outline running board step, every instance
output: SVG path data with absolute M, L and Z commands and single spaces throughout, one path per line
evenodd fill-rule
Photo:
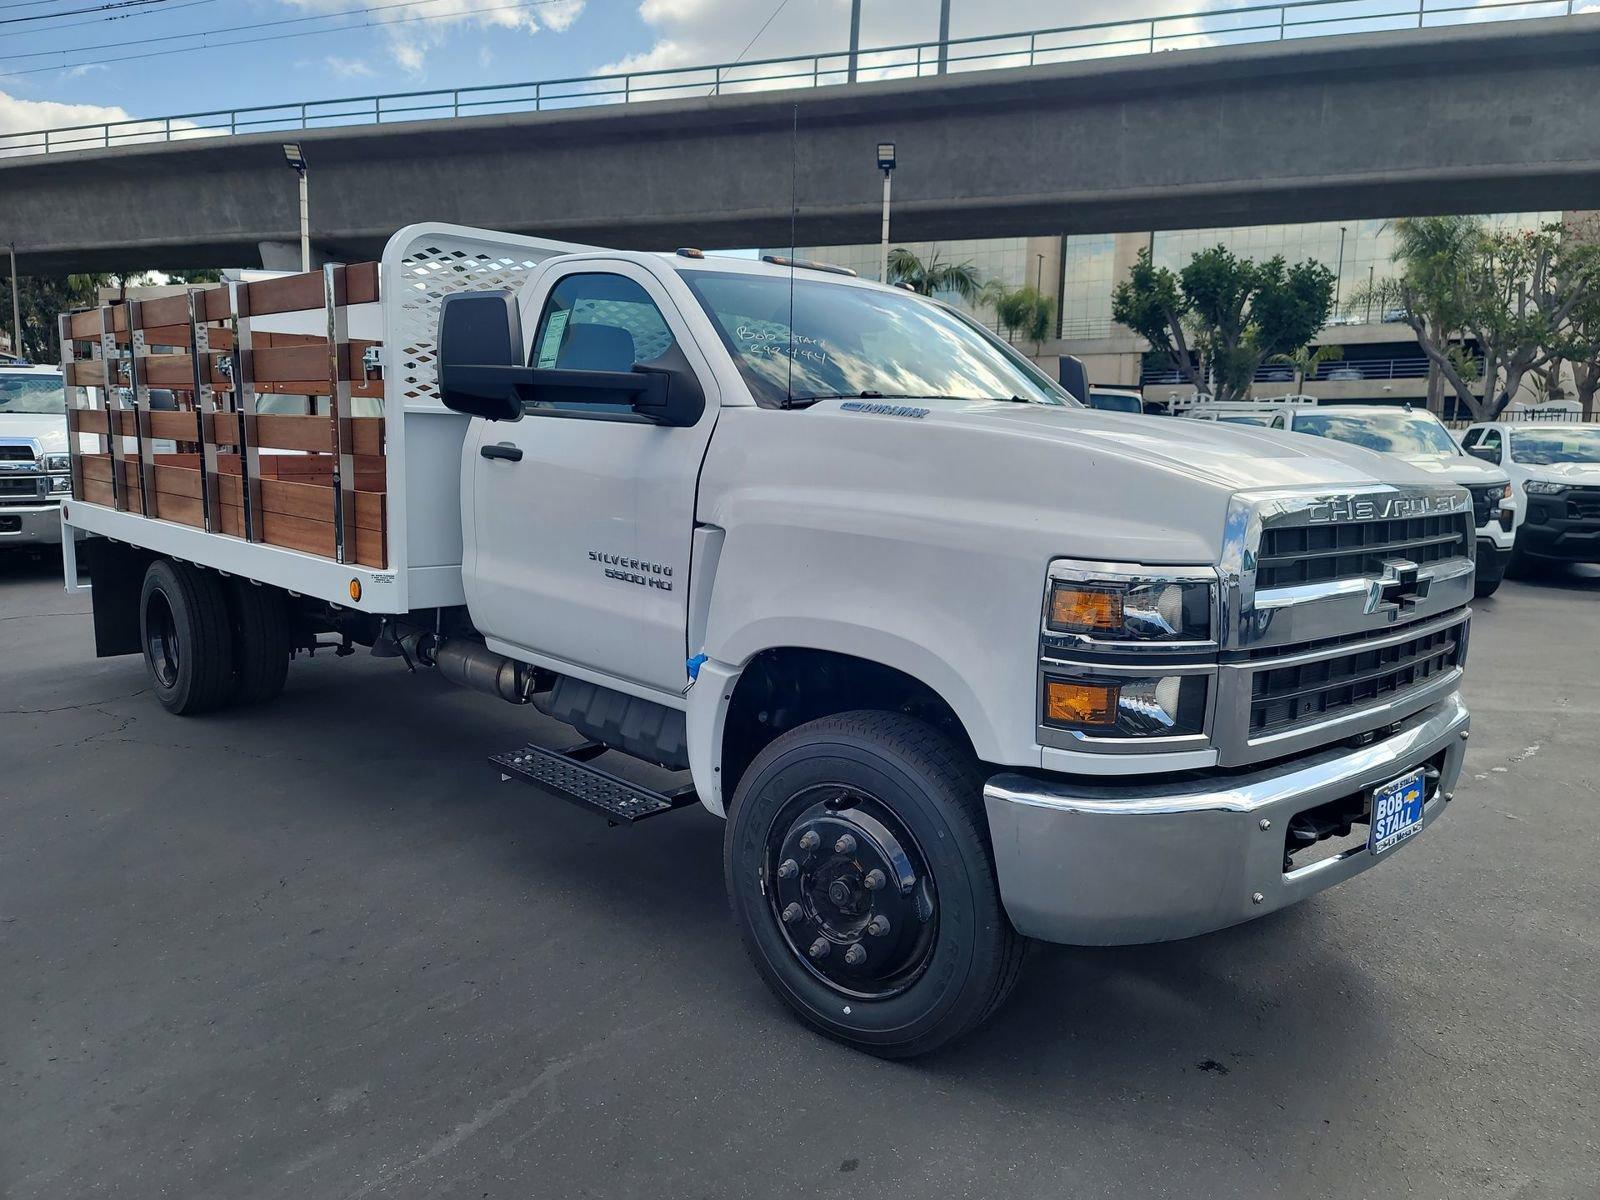
M 568 801 L 605 816 L 610 824 L 631 823 L 699 802 L 692 784 L 666 793 L 653 791 L 588 763 L 607 750 L 603 744 L 586 741 L 563 751 L 530 745 L 488 758 L 500 772 L 502 781 L 514 778 L 553 791 Z

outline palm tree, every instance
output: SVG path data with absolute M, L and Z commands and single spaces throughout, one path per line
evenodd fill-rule
M 930 296 L 938 292 L 949 292 L 970 303 L 978 297 L 981 287 L 977 270 L 971 262 L 949 263 L 941 260 L 936 246 L 925 261 L 906 247 L 896 247 L 889 252 L 889 284 L 906 284 L 920 294 Z
M 1343 351 L 1341 347 L 1332 345 L 1314 346 L 1307 345 L 1291 354 L 1274 354 L 1269 361 L 1291 365 L 1295 371 L 1295 389 L 1297 393 L 1302 392 L 1306 379 L 1315 377 L 1321 364 L 1342 359 Z

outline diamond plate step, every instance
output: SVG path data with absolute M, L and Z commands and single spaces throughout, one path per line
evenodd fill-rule
M 489 762 L 499 770 L 503 779 L 516 779 L 553 791 L 564 799 L 605 816 L 611 824 L 631 823 L 699 802 L 692 785 L 665 793 L 657 792 L 589 764 L 586 760 L 605 750 L 596 743 L 584 743 L 565 751 L 532 746 L 490 756 Z

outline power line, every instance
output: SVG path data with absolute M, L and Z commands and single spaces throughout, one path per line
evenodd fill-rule
M 129 8 L 140 8 L 169 2 L 167 0 L 108 0 L 108 2 L 99 4 L 92 7 L 15 17 L 0 18 L 0 25 L 53 19 L 59 17 Z
M 87 66 L 120 63 L 200 50 L 261 43 L 350 31 L 353 26 L 341 26 L 330 29 L 311 30 L 209 43 L 131 55 L 120 54 L 113 58 L 77 61 L 15 71 L 0 72 L 0 79 Z M 147 42 L 180 38 L 208 37 L 215 33 L 227 33 L 316 20 L 322 20 L 368 12 L 411 7 L 425 3 L 437 3 L 441 0 L 400 0 L 392 4 L 369 6 L 310 17 L 295 18 L 143 40 Z M 520 2 L 479 9 L 469 13 L 456 12 L 405 17 L 389 21 L 366 23 L 366 27 L 379 28 L 436 20 L 459 19 L 497 12 L 518 11 L 565 2 L 569 0 L 522 0 Z M 115 43 L 120 46 L 138 43 L 128 41 Z M 47 53 L 72 53 L 71 49 Z
M 173 6 L 156 10 L 144 10 L 107 16 L 99 16 L 50 26 L 11 31 L 8 36 L 14 38 L 40 34 L 46 34 L 87 25 L 98 25 L 145 16 L 168 14 L 201 4 L 216 3 L 217 0 L 168 0 Z M 96 43 L 89 47 L 78 47 L 14 55 L 0 55 L 0 61 L 21 57 L 35 57 L 45 54 L 65 54 L 79 49 L 134 44 L 143 38 L 133 41 L 121 40 L 111 43 Z

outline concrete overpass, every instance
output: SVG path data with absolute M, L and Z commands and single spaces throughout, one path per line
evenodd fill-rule
M 1600 14 L 1313 39 L 898 81 L 538 113 L 342 128 L 301 133 L 312 167 L 312 234 L 321 254 L 350 260 L 375 256 L 391 230 L 427 218 L 630 247 L 775 245 L 789 242 L 792 193 L 799 244 L 876 242 L 882 189 L 872 156 L 878 139 L 898 142 L 893 233 L 898 240 L 1117 231 L 1441 213 L 1600 208 L 1600 105 L 1595 104 Z M 297 192 L 275 132 L 0 160 L 0 241 L 15 237 L 22 273 L 253 264 L 266 244 L 294 245 L 298 235 Z

